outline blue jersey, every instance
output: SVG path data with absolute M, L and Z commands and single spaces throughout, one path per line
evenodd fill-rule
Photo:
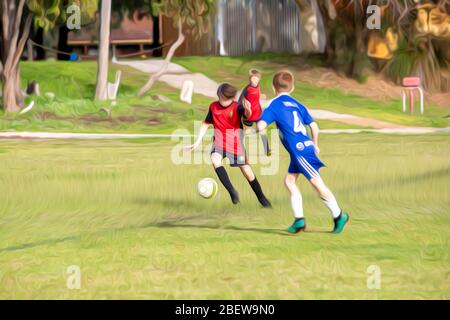
M 305 106 L 287 94 L 282 94 L 273 99 L 268 108 L 265 109 L 260 120 L 264 121 L 269 125 L 274 122 L 275 122 L 280 132 L 280 138 L 283 144 L 289 153 L 300 151 L 302 151 L 307 147 L 313 146 L 313 143 L 308 135 L 306 127 L 311 124 L 314 120 Z
M 292 174 L 302 174 L 309 180 L 319 177 L 319 169 L 325 165 L 319 160 L 315 152 L 314 144 L 307 133 L 306 126 L 310 125 L 314 121 L 306 107 L 287 94 L 281 94 L 270 103 L 269 107 L 265 109 L 260 120 L 265 121 L 268 125 L 275 122 L 280 132 L 280 138 L 284 146 L 289 153 L 291 159 L 288 172 Z

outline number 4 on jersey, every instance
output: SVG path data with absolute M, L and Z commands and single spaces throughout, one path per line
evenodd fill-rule
M 306 129 L 303 124 L 300 120 L 299 116 L 297 111 L 293 111 L 294 123 L 294 132 L 298 133 L 302 133 L 302 134 L 306 135 Z

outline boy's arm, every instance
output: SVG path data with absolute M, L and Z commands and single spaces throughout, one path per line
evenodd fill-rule
M 309 124 L 311 131 L 312 138 L 314 145 L 317 156 L 318 155 L 320 154 L 320 150 L 318 145 L 319 129 L 319 128 L 316 122 L 313 122 Z
M 257 128 L 257 132 L 263 135 L 266 134 L 266 128 L 277 119 L 274 111 L 272 105 L 269 105 L 263 112 L 263 113 L 260 119 L 257 123 L 256 128 Z
M 264 120 L 261 120 L 257 122 L 257 131 L 261 133 L 264 133 L 268 125 L 267 124 Z
M 209 123 L 203 122 L 200 128 L 200 130 L 196 140 L 193 145 L 186 146 L 186 149 L 191 150 L 193 150 L 197 148 L 200 144 L 208 129 L 210 125 Z
M 251 105 L 251 103 L 244 97 L 242 100 L 242 104 L 244 108 L 244 113 L 245 117 L 250 118 L 252 114 Z
M 243 92 L 240 97 L 238 103 L 239 105 L 238 110 L 241 116 L 245 116 L 246 118 L 250 118 L 252 114 L 251 107 L 251 103 L 247 100 L 245 96 L 245 92 Z

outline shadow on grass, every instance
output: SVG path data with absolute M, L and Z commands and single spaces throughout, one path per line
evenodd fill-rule
M 242 227 L 226 225 L 209 225 L 205 223 L 198 223 L 188 222 L 208 218 L 210 217 L 203 215 L 194 215 L 192 216 L 175 216 L 160 222 L 154 222 L 142 225 L 119 228 L 99 231 L 88 234 L 82 234 L 53 239 L 49 239 L 33 242 L 15 245 L 8 247 L 0 248 L 0 253 L 17 251 L 48 245 L 53 245 L 70 241 L 80 240 L 82 236 L 100 236 L 110 232 L 118 232 L 151 228 L 170 229 L 180 228 L 206 230 L 221 230 L 243 232 L 253 232 L 265 234 L 278 235 L 291 237 L 299 235 L 294 234 L 290 234 L 286 231 L 282 229 L 263 228 L 253 227 Z M 314 233 L 319 234 L 330 233 L 329 231 L 321 230 L 307 229 L 304 233 Z M 173 205 L 172 200 L 171 203 Z
M 183 200 L 174 198 L 168 199 L 163 199 L 151 197 L 139 197 L 132 199 L 132 202 L 141 206 L 145 206 L 158 205 L 164 208 L 169 208 L 177 210 L 182 209 L 185 211 L 190 210 L 197 211 L 202 207 L 197 204 L 199 203 L 189 200 Z
M 74 240 L 78 240 L 81 236 L 77 236 L 73 235 L 75 236 L 69 236 L 57 239 L 49 239 L 33 242 L 16 245 L 0 249 L 0 253 L 16 251 L 43 246 L 48 245 L 61 243 Z
M 180 224 L 164 221 L 166 222 L 162 222 L 155 224 L 150 224 L 146 227 L 167 228 L 192 228 L 196 229 L 217 230 L 237 231 L 252 232 L 257 232 L 266 234 L 289 235 L 286 233 L 279 229 L 261 228 L 249 228 L 233 226 L 219 226 L 200 224 Z
M 291 234 L 286 231 L 281 229 L 263 228 L 250 227 L 250 228 L 245 227 L 229 226 L 224 226 L 201 224 L 180 224 L 174 223 L 170 221 L 166 221 L 155 224 L 151 224 L 145 226 L 147 227 L 166 228 L 192 228 L 197 229 L 220 230 L 238 231 L 251 232 L 256 232 L 260 233 L 287 236 L 296 236 L 296 234 Z M 321 234 L 332 233 L 332 231 L 326 230 L 321 230 L 309 228 L 302 232 L 313 234 Z
M 200 224 L 194 224 L 178 223 L 198 218 L 202 216 L 193 216 L 184 218 L 176 219 L 177 223 L 173 220 L 147 224 L 142 226 L 134 226 L 91 233 L 90 236 L 100 236 L 108 232 L 118 232 L 152 228 L 169 229 L 174 228 L 179 228 L 207 230 L 223 230 L 227 231 L 250 232 L 285 236 L 290 237 L 301 236 L 302 233 L 319 234 L 330 234 L 330 231 L 309 229 L 299 234 L 291 234 L 284 230 L 280 229 L 263 228 L 249 227 L 251 228 L 234 226 L 223 226 Z M 48 245 L 53 245 L 70 241 L 79 240 L 82 235 L 74 235 L 56 239 L 49 239 L 33 242 L 21 244 L 3 248 L 0 249 L 0 253 L 18 251 Z M 83 236 L 87 236 L 84 233 Z

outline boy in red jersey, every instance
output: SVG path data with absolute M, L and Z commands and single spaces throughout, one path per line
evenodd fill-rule
M 243 90 L 239 99 L 239 103 L 243 105 L 247 111 L 244 117 L 244 124 L 249 127 L 250 127 L 255 123 L 259 121 L 262 114 L 262 110 L 260 102 L 261 94 L 260 88 L 261 74 L 258 70 L 252 68 L 249 72 L 249 83 Z M 271 152 L 270 148 L 269 148 L 267 136 L 261 132 L 261 135 L 263 145 L 266 155 L 270 156 Z M 264 100 L 266 95 L 263 95 Z
M 229 158 L 231 167 L 239 167 L 245 177 L 253 190 L 262 206 L 267 208 L 271 207 L 270 201 L 266 198 L 256 177 L 251 167 L 247 162 L 246 152 L 243 144 L 242 123 L 241 121 L 246 112 L 245 108 L 234 100 L 238 90 L 231 85 L 226 83 L 219 86 L 217 93 L 219 100 L 212 103 L 209 108 L 209 111 L 200 129 L 200 131 L 195 143 L 187 148 L 193 150 L 199 146 L 210 125 L 214 125 L 214 141 L 211 153 L 211 160 L 219 179 L 229 193 L 232 201 L 235 204 L 239 203 L 239 194 L 233 186 L 225 169 L 222 162 L 225 157 Z

